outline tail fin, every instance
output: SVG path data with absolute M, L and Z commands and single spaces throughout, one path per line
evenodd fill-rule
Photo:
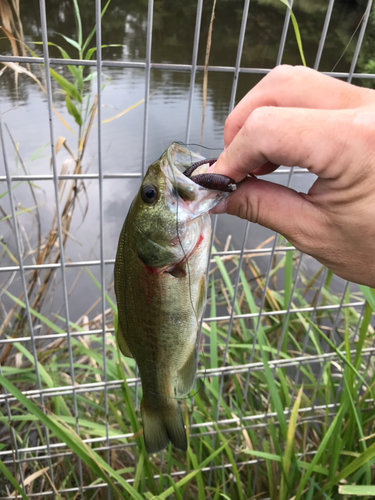
M 141 409 L 144 433 L 144 439 L 147 453 L 155 453 L 166 448 L 170 442 L 177 448 L 184 451 L 187 451 L 187 440 L 183 420 L 178 405 L 177 401 L 172 398 L 163 398 L 157 395 L 144 393 L 141 405 Z

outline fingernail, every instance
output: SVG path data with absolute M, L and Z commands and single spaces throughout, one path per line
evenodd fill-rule
M 226 200 L 222 200 L 214 207 L 208 212 L 211 214 L 220 214 L 227 213 L 227 202 Z

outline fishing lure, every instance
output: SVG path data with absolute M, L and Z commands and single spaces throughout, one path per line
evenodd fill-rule
M 213 158 L 211 159 L 204 159 L 196 162 L 192 164 L 189 168 L 185 170 L 184 175 L 192 180 L 197 184 L 208 189 L 211 189 L 226 192 L 234 192 L 237 188 L 235 181 L 231 178 L 220 174 L 211 173 L 207 173 L 199 174 L 192 176 L 193 172 L 199 167 L 206 164 L 213 165 L 219 158 Z

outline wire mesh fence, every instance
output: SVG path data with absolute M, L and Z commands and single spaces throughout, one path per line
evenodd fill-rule
M 175 62 L 176 55 L 155 57 L 160 9 L 169 7 L 149 0 L 140 17 L 128 12 L 124 22 L 135 40 L 140 35 L 143 44 L 139 57 L 124 52 L 116 60 L 103 57 L 112 41 L 107 29 L 103 40 L 102 25 L 107 14 L 116 17 L 116 2 L 82 4 L 75 38 L 64 40 L 79 53 L 76 59 L 56 44 L 48 13 L 66 16 L 81 3 L 62 3 L 56 10 L 47 1 L 39 0 L 35 33 L 24 41 L 34 49 L 24 52 L 13 48 L 20 41 L 7 30 L 2 11 L 6 48 L 0 60 L 19 96 L 24 103 L 22 78 L 33 81 L 33 92 L 42 90 L 35 107 L 28 112 L 40 114 L 36 124 L 19 109 L 1 98 L 0 135 L 2 154 L 1 191 L 3 224 L 1 282 L 0 372 L 46 415 L 77 434 L 102 460 L 121 473 L 129 484 L 138 486 L 144 466 L 126 398 L 130 393 L 138 421 L 141 386 L 134 360 L 122 359 L 127 383 L 125 388 L 114 339 L 113 270 L 116 240 L 129 203 L 148 165 L 174 140 L 184 140 L 186 144 L 198 142 L 201 123 L 203 59 L 212 4 L 205 6 L 202 0 L 191 2 L 190 26 L 179 11 L 180 21 L 191 34 L 189 50 L 190 63 Z M 371 314 L 363 343 L 360 329 L 366 316 L 365 299 L 359 288 L 338 278 L 309 257 L 298 252 L 280 236 L 244 221 L 234 222 L 224 216 L 214 217 L 208 301 L 201 327 L 201 351 L 197 378 L 204 381 L 198 392 L 181 404 L 191 443 L 198 443 L 209 452 L 218 448 L 226 438 L 230 446 L 208 461 L 201 460 L 199 468 L 214 496 L 216 484 L 222 482 L 231 498 L 249 498 L 260 493 L 269 472 L 262 457 L 250 453 L 275 443 L 273 432 L 288 424 L 299 390 L 304 387 L 304 400 L 297 412 L 302 430 L 297 439 L 305 443 L 303 461 L 317 453 L 317 437 L 338 414 L 344 392 L 345 355 L 356 359 L 361 343 L 360 375 L 372 382 L 373 352 Z M 0 459 L 30 498 L 112 498 L 108 482 L 91 474 L 84 459 L 31 412 L 20 399 L 3 387 L 1 393 Z M 276 56 L 265 68 L 244 64 L 253 20 L 262 2 L 236 2 L 235 56 L 231 64 L 208 64 L 208 82 L 229 78 L 219 127 L 209 116 L 204 129 L 214 126 L 222 133 L 223 119 L 250 86 L 282 61 L 299 62 L 284 49 L 295 45 L 289 9 L 278 2 L 265 2 L 265 9 L 276 9 L 278 26 L 270 27 L 278 33 Z M 317 70 L 331 62 L 324 59 L 326 43 L 341 71 L 324 71 L 334 77 L 371 86 L 374 76 L 360 59 L 367 36 L 372 36 L 371 18 L 372 0 L 355 8 L 355 18 L 339 48 L 331 49 L 330 30 L 339 1 L 319 2 L 321 24 L 307 62 Z M 182 479 L 199 464 L 169 449 L 153 460 L 152 474 L 161 491 L 171 488 L 170 478 Z M 172 126 L 163 137 L 155 137 L 155 129 L 165 130 L 163 113 L 169 97 L 163 91 L 165 73 L 177 80 L 168 90 L 185 103 L 184 113 L 177 112 L 184 125 Z M 137 154 L 122 149 L 108 162 L 107 157 L 121 140 L 114 127 L 107 133 L 104 128 L 114 118 L 127 117 L 134 108 L 138 114 L 136 125 L 122 130 L 120 120 L 113 126 L 130 135 L 126 147 L 133 142 Z M 281 168 L 269 178 L 287 186 L 311 185 L 313 176 L 301 168 Z M 107 87 L 112 83 L 105 71 L 112 71 L 123 95 L 129 92 L 132 100 L 123 114 L 107 104 Z M 27 128 L 36 145 L 18 145 L 17 121 L 28 119 Z M 15 498 L 14 486 L 2 470 L 0 482 L 0 500 Z M 373 404 L 370 391 L 358 384 L 363 413 L 372 415 Z M 83 37 L 81 19 L 86 8 L 95 27 Z M 132 78 L 142 83 L 143 99 L 136 101 L 132 92 Z M 220 149 L 223 145 L 206 131 L 202 143 Z M 76 133 L 77 151 L 72 151 L 65 134 Z M 15 15 L 14 26 L 22 26 L 22 1 Z M 275 407 L 271 381 L 276 384 L 281 407 Z M 37 167 L 23 164 L 23 152 L 35 159 Z M 87 242 L 83 257 L 77 248 L 82 238 Z M 129 73 L 131 79 L 121 88 L 122 78 Z M 153 100 L 159 91 L 163 95 L 154 106 Z M 91 90 L 82 90 L 88 81 Z

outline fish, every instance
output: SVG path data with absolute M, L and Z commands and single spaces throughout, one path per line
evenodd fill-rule
M 167 447 L 169 443 L 183 451 L 187 450 L 187 439 L 183 420 L 177 400 L 187 395 L 194 385 L 197 368 L 197 336 L 206 301 L 207 284 L 206 277 L 211 239 L 211 221 L 208 212 L 230 193 L 217 189 L 209 189 L 194 182 L 194 175 L 203 177 L 212 161 L 203 162 L 204 157 L 189 150 L 179 143 L 173 142 L 157 161 L 151 164 L 131 205 L 120 234 L 114 268 L 114 282 L 118 311 L 116 338 L 122 355 L 134 358 L 138 366 L 142 385 L 141 411 L 144 441 L 147 453 L 155 453 Z

